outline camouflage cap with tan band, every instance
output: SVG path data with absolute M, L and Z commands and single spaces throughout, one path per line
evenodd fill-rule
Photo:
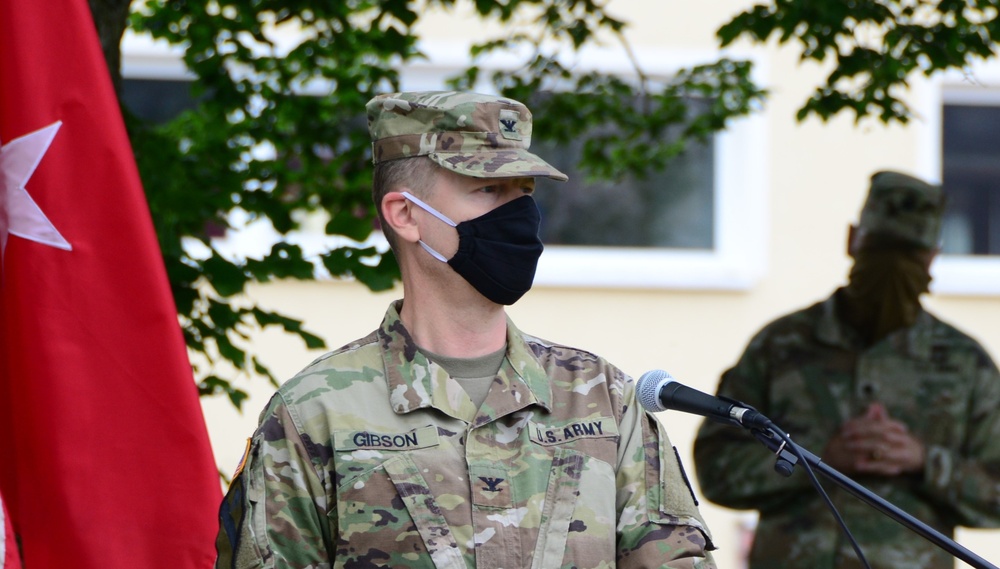
M 881 171 L 874 174 L 871 179 L 871 188 L 860 215 L 859 228 L 868 233 L 892 237 L 926 249 L 933 249 L 939 246 L 943 211 L 945 202 L 942 187 L 899 172 L 889 171 Z
M 401 158 L 427 156 L 440 166 L 462 175 L 480 178 L 544 177 L 566 182 L 567 176 L 528 150 L 532 132 L 532 115 L 525 105 L 513 100 L 497 96 L 455 91 L 431 91 L 385 94 L 377 96 L 366 105 L 369 129 L 373 143 L 373 164 Z

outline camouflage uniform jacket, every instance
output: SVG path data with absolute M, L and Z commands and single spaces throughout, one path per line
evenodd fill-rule
M 379 331 L 319 359 L 281 387 L 263 412 L 244 463 L 222 504 L 218 567 L 343 568 L 361 567 L 520 568 L 672 567 L 712 567 L 710 539 L 676 455 L 659 423 L 636 404 L 633 381 L 598 356 L 523 335 L 508 321 L 508 353 L 481 408 L 477 410 L 460 385 L 420 353 L 400 321 L 396 303 L 390 307 Z
M 925 444 L 927 459 L 923 473 L 892 478 L 858 475 L 854 480 L 945 535 L 953 536 L 954 526 L 994 527 L 1000 524 L 1000 375 L 984 349 L 974 340 L 923 310 L 914 326 L 893 333 L 869 348 L 860 348 L 856 336 L 835 314 L 836 294 L 825 301 L 779 319 L 765 327 L 751 341 L 738 363 L 723 375 L 717 392 L 758 408 L 802 446 L 819 456 L 844 420 L 862 413 L 872 401 L 882 402 L 892 417 L 901 421 Z M 750 568 L 776 567 L 822 569 L 861 566 L 837 522 L 799 465 L 788 479 L 774 472 L 771 452 L 744 430 L 706 421 L 700 428 L 695 443 L 695 461 L 700 487 L 707 499 L 730 508 L 759 510 L 759 521 L 750 558 Z M 826 480 L 824 486 L 874 569 L 952 567 L 955 563 L 948 553 Z

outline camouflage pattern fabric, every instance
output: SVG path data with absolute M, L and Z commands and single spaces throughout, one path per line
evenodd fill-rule
M 1000 377 L 994 364 L 979 343 L 923 310 L 914 326 L 894 332 L 866 350 L 835 314 L 835 296 L 772 322 L 754 337 L 736 365 L 723 374 L 717 393 L 757 407 L 802 446 L 819 456 L 844 420 L 862 413 L 874 401 L 882 402 L 891 416 L 905 424 L 926 445 L 927 459 L 924 473 L 897 477 L 856 476 L 855 481 L 949 537 L 956 526 L 1000 527 Z M 699 429 L 695 444 L 695 465 L 701 489 L 707 499 L 730 508 L 759 510 L 759 522 L 750 557 L 750 568 L 833 569 L 862 567 L 852 548 L 800 465 L 788 479 L 773 471 L 774 457 L 763 445 L 744 430 L 706 421 Z M 948 553 L 827 481 L 824 485 L 873 569 L 905 568 L 910 569 L 954 567 L 954 560 Z
M 508 568 L 713 567 L 711 539 L 663 426 L 635 403 L 634 382 L 598 356 L 524 335 L 508 322 L 508 353 L 484 402 L 478 411 L 459 384 L 420 353 L 398 318 L 399 302 L 391 305 L 380 329 L 363 339 L 322 357 L 281 387 L 262 414 L 245 464 L 222 504 L 218 567 L 345 568 L 367 567 Z
M 373 163 L 426 155 L 440 166 L 462 175 L 478 178 L 544 177 L 566 182 L 567 176 L 528 150 L 532 133 L 532 115 L 526 106 L 512 99 L 466 92 L 434 91 L 430 92 L 395 93 L 376 96 L 366 106 L 370 133 L 373 143 Z
M 945 201 L 943 190 L 940 185 L 934 185 L 903 173 L 891 171 L 880 171 L 872 175 L 870 189 L 860 215 L 858 227 L 871 233 L 890 236 L 924 249 L 938 248 Z

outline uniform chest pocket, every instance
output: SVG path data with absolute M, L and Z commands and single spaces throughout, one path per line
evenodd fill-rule
M 596 418 L 560 423 L 529 422 L 528 428 L 530 440 L 548 455 L 549 465 L 543 490 L 538 489 L 543 495 L 532 567 L 586 566 L 595 559 L 614 560 L 614 536 L 616 524 L 616 501 L 615 486 L 615 471 L 619 434 L 616 422 L 610 418 Z
M 905 407 L 899 414 L 899 419 L 906 423 L 912 432 L 926 444 L 948 447 L 961 448 L 966 435 L 969 394 L 957 388 L 962 385 L 962 380 L 953 376 L 948 378 L 933 377 L 929 379 L 922 377 L 921 388 L 917 394 L 909 400 L 901 400 L 907 403 Z
M 454 537 L 432 490 L 414 461 L 413 453 L 436 452 L 444 447 L 437 426 L 429 425 L 408 431 L 373 430 L 339 431 L 333 434 L 336 453 L 335 464 L 337 484 L 336 497 L 337 556 L 338 566 L 349 566 L 353 564 L 398 567 L 450 567 L 465 569 L 465 563 Z
M 465 569 L 466 565 L 449 525 L 428 485 L 410 456 L 399 452 L 372 468 L 346 480 L 337 490 L 337 551 L 338 565 L 348 566 L 356 563 L 395 567 L 427 567 Z

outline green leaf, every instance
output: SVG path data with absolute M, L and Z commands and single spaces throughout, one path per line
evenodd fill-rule
M 221 394 L 225 394 L 231 402 L 238 410 L 242 410 L 242 404 L 250 395 L 246 392 L 232 386 L 231 382 L 214 375 L 210 375 L 201 380 L 198 385 L 199 396 L 211 396 Z
M 232 296 L 243 291 L 244 287 L 249 280 L 242 267 L 214 253 L 211 257 L 202 262 L 205 277 L 217 292 L 224 297 Z

